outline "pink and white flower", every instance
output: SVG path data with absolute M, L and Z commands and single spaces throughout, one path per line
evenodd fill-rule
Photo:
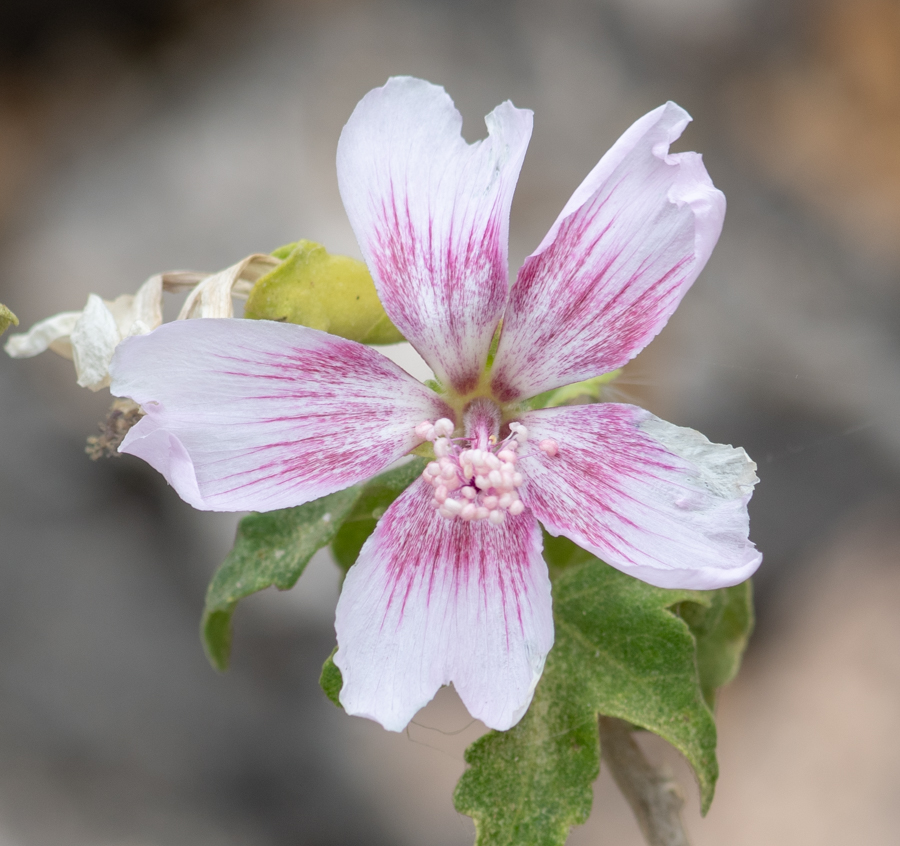
M 726 204 L 696 154 L 667 152 L 691 118 L 671 102 L 642 117 L 621 137 L 580 186 L 510 288 L 506 272 L 509 205 L 532 129 L 532 114 L 505 102 L 487 116 L 488 138 L 470 146 L 460 137 L 461 118 L 444 90 L 420 80 L 396 77 L 362 98 L 342 133 L 337 156 L 339 184 L 346 209 L 386 311 L 435 373 L 443 389 L 434 392 L 370 347 L 303 327 L 260 321 L 191 320 L 171 324 L 120 345 L 113 363 L 113 393 L 133 398 L 147 412 L 121 446 L 160 470 L 185 500 L 200 509 L 265 511 L 304 503 L 374 476 L 429 440 L 436 458 L 384 514 L 345 581 L 335 617 L 344 709 L 400 731 L 441 686 L 452 682 L 471 713 L 492 728 L 508 729 L 526 712 L 553 640 L 551 592 L 538 523 L 554 535 L 564 535 L 613 566 L 657 586 L 709 589 L 738 583 L 751 575 L 762 558 L 748 539 L 747 503 L 757 478 L 744 450 L 712 444 L 697 432 L 671 425 L 634 406 L 608 403 L 529 410 L 523 401 L 545 391 L 620 368 L 659 332 L 702 269 L 720 233 Z M 499 342 L 489 364 L 489 350 L 502 320 Z

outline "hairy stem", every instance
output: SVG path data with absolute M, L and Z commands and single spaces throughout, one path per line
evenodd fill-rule
M 607 764 L 616 783 L 631 807 L 646 841 L 651 846 L 690 846 L 679 816 L 683 801 L 677 782 L 672 778 L 663 774 L 650 765 L 632 736 L 632 728 L 628 723 L 618 719 L 600 716 L 599 724 L 602 760 Z

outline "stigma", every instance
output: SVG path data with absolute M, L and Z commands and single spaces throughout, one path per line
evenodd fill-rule
M 436 460 L 429 463 L 423 472 L 423 479 L 433 487 L 432 504 L 444 519 L 460 518 L 464 521 L 488 520 L 494 524 L 502 524 L 508 515 L 517 516 L 526 509 L 517 491 L 524 481 L 516 466 L 519 459 L 518 450 L 528 439 L 527 428 L 516 421 L 509 425 L 509 436 L 498 441 L 499 419 L 495 419 L 490 409 L 477 408 L 466 416 L 466 437 L 453 438 L 454 424 L 445 417 L 434 422 L 424 421 L 416 427 L 416 434 L 433 443 Z

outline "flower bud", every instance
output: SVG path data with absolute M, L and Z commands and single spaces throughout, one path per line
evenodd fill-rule
M 371 276 L 364 263 L 349 257 L 329 254 L 320 244 L 302 240 L 275 251 L 273 255 L 284 260 L 280 265 L 258 280 L 251 292 L 244 309 L 245 317 L 295 323 L 367 344 L 388 344 L 405 340 L 384 312 Z

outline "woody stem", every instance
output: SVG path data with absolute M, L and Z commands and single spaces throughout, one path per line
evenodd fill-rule
M 659 771 L 648 762 L 632 736 L 632 728 L 628 723 L 618 719 L 603 716 L 599 718 L 600 741 L 602 760 L 607 764 L 616 783 L 631 807 L 648 846 L 690 846 L 680 818 L 683 801 L 677 782 Z

